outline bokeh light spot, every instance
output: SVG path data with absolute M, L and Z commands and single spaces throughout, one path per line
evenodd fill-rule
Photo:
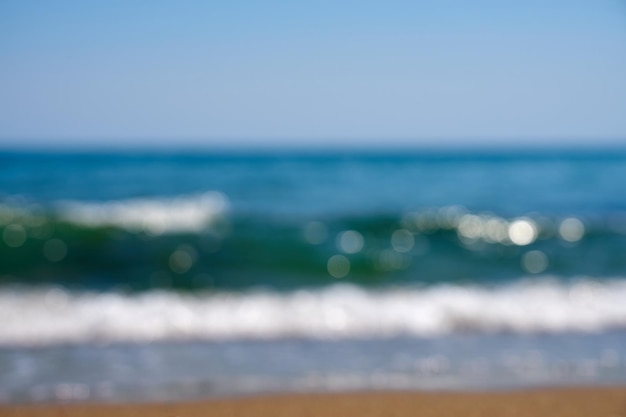
M 505 243 L 508 238 L 508 224 L 506 220 L 494 217 L 485 222 L 484 232 L 485 238 L 488 242 L 493 243 Z
M 338 249 L 343 252 L 349 254 L 353 254 L 359 252 L 363 248 L 364 242 L 363 236 L 359 232 L 352 230 L 348 230 L 340 233 L 337 237 L 336 244 Z
M 461 217 L 457 230 L 459 237 L 471 240 L 475 240 L 480 238 L 482 234 L 482 223 L 480 217 L 475 215 L 467 214 Z
M 25 242 L 27 237 L 26 232 L 23 226 L 19 224 L 10 224 L 4 228 L 3 235 L 2 234 L 3 240 L 7 246 L 15 248 L 22 246 Z
M 508 231 L 509 239 L 515 244 L 519 246 L 524 246 L 530 244 L 536 240 L 538 233 L 537 227 L 535 223 L 531 220 L 526 218 L 522 218 L 514 221 L 510 224 Z
M 414 248 L 415 240 L 413 234 L 409 231 L 405 229 L 400 229 L 395 231 L 394 231 L 391 237 L 391 243 L 394 250 L 398 252 L 405 253 L 410 251 Z
M 345 256 L 341 255 L 334 255 L 328 260 L 327 267 L 329 274 L 335 278 L 341 278 L 346 276 L 350 271 L 350 262 Z
M 190 246 L 186 245 L 182 245 L 171 254 L 169 260 L 169 266 L 172 271 L 176 273 L 181 274 L 186 273 L 193 265 L 195 261 L 197 254 L 194 248 Z
M 543 272 L 548 266 L 548 257 L 541 251 L 537 250 L 533 250 L 524 254 L 522 258 L 522 265 L 526 271 L 532 274 L 537 274 Z
M 584 224 L 580 220 L 576 218 L 567 218 L 560 223 L 559 230 L 559 234 L 562 239 L 569 242 L 576 242 L 580 240 L 584 236 L 585 230 Z

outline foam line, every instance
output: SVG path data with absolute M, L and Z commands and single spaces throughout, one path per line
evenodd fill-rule
M 181 232 L 197 232 L 210 225 L 215 218 L 224 213 L 228 206 L 228 200 L 224 195 L 218 192 L 208 192 L 200 195 L 190 196 L 181 196 L 169 199 L 135 199 L 97 203 L 77 202 L 66 202 L 61 204 L 61 218 L 69 222 L 89 227 L 104 226 L 120 227 L 132 231 L 144 231 L 155 235 L 164 233 Z
M 0 345 L 39 345 L 93 341 L 114 342 L 190 339 L 212 340 L 258 338 L 272 339 L 293 337 L 326 338 L 385 337 L 403 334 L 428 337 L 460 332 L 505 332 L 524 333 L 594 332 L 612 328 L 626 328 L 626 282 L 581 280 L 570 284 L 545 279 L 520 281 L 516 284 L 492 288 L 473 286 L 440 285 L 422 288 L 414 287 L 397 288 L 375 291 L 348 285 L 337 285 L 315 290 L 302 290 L 285 293 L 269 292 L 184 294 L 157 290 L 141 294 L 70 292 L 60 289 L 2 288 L 0 294 Z

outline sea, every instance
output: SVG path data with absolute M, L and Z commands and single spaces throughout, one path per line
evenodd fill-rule
M 0 403 L 171 401 L 273 393 L 369 390 L 491 390 L 553 386 L 626 384 L 626 149 L 565 148 L 411 149 L 110 150 L 0 151 Z

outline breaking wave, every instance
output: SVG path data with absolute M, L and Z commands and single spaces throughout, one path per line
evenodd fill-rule
M 443 284 L 426 287 L 387 288 L 376 291 L 345 284 L 316 289 L 287 292 L 255 291 L 240 293 L 212 293 L 186 294 L 159 290 L 136 294 L 81 292 L 73 292 L 57 288 L 30 288 L 4 287 L 0 292 L 0 344 L 29 346 L 89 342 L 99 343 L 192 340 L 391 337 L 401 335 L 428 337 L 461 332 L 504 332 L 521 333 L 593 332 L 626 327 L 626 282 L 619 280 L 603 281 L 579 280 L 567 284 L 546 278 L 539 280 L 521 280 L 516 283 L 497 287 L 451 285 Z
M 196 196 L 184 196 L 168 199 L 135 199 L 100 203 L 66 202 L 61 204 L 61 213 L 60 218 L 68 222 L 89 227 L 116 227 L 131 231 L 146 232 L 152 235 L 176 232 L 198 232 L 205 229 L 218 216 L 222 215 L 227 208 L 228 202 L 225 196 L 218 192 L 209 192 Z

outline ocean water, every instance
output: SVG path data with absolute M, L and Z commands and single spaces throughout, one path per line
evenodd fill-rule
M 126 152 L 66 153 L 0 152 L 0 402 L 173 400 L 271 392 L 371 389 L 478 389 L 577 384 L 592 385 L 626 383 L 626 150 L 497 150 L 451 151 L 414 149 L 405 151 Z

